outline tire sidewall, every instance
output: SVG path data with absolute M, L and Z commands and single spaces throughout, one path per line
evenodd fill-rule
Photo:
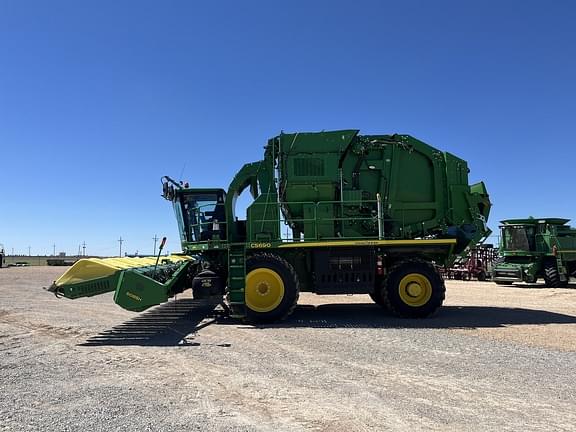
M 445 297 L 445 291 L 443 279 L 429 265 L 419 262 L 401 264 L 392 270 L 386 279 L 384 289 L 386 289 L 387 300 L 390 304 L 391 309 L 397 314 L 404 317 L 412 317 L 417 318 L 431 316 L 441 305 Z M 402 300 L 399 290 L 400 281 L 407 275 L 412 273 L 417 273 L 426 277 L 429 281 L 432 287 L 432 292 L 430 298 L 424 305 L 415 307 L 407 304 Z
M 263 268 L 271 270 L 277 273 L 280 277 L 284 285 L 284 294 L 282 300 L 275 309 L 267 312 L 258 312 L 253 310 L 246 304 L 247 315 L 250 321 L 265 322 L 271 322 L 283 319 L 287 316 L 297 300 L 299 289 L 294 270 L 290 264 L 283 259 L 273 254 L 259 254 L 248 258 L 246 265 L 246 275 L 256 269 Z

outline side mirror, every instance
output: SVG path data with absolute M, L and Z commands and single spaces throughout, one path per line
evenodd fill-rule
M 170 199 L 168 198 L 169 192 L 169 186 L 167 182 L 165 182 L 161 185 L 163 185 L 163 192 L 162 196 L 166 199 Z
M 174 186 L 171 186 L 168 182 L 164 182 L 163 185 L 163 191 L 162 196 L 167 200 L 173 201 L 173 200 L 175 196 L 175 190 Z

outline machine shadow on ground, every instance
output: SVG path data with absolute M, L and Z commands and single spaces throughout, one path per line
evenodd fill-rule
M 423 319 L 403 319 L 394 317 L 375 304 L 328 304 L 316 306 L 300 305 L 287 320 L 281 323 L 265 326 L 271 327 L 354 328 L 410 328 L 455 329 L 494 328 L 510 325 L 559 324 L 576 324 L 576 316 L 572 316 L 548 311 L 517 308 L 482 306 L 443 306 L 434 317 Z
M 375 304 L 354 303 L 350 304 L 299 305 L 288 319 L 279 323 L 251 326 L 255 329 L 294 328 L 407 328 L 450 329 L 496 328 L 508 325 L 564 324 L 576 324 L 576 317 L 542 310 L 483 306 L 443 306 L 435 317 L 424 319 L 402 319 L 394 317 Z M 183 299 L 163 304 L 142 313 L 138 316 L 88 339 L 80 346 L 195 346 L 199 344 L 186 339 L 208 325 L 243 325 L 240 321 L 227 318 L 225 312 L 215 304 L 204 303 L 190 299 Z
M 124 346 L 128 345 L 145 346 L 161 346 L 194 345 L 187 342 L 186 337 L 191 334 L 221 318 L 224 312 L 213 303 L 208 303 L 191 299 L 181 299 L 176 301 L 171 301 L 150 309 L 125 322 L 88 339 L 79 346 L 112 346 L 117 345 Z

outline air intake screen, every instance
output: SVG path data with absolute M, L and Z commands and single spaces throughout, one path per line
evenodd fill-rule
M 294 176 L 324 176 L 324 161 L 319 158 L 294 158 Z

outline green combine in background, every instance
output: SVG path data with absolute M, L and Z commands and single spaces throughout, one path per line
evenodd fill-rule
M 397 316 L 418 318 L 432 315 L 444 303 L 445 287 L 436 267 L 450 262 L 455 255 L 481 242 L 490 232 L 486 225 L 491 205 L 484 183 L 468 184 L 468 163 L 449 153 L 440 151 L 408 135 L 359 135 L 358 129 L 327 132 L 282 134 L 269 140 L 262 160 L 244 165 L 235 176 L 227 189 L 194 189 L 167 177 L 163 177 L 163 197 L 173 204 L 181 238 L 183 263 L 167 262 L 165 281 L 158 281 L 154 272 L 125 269 L 112 274 L 116 302 L 132 310 L 142 310 L 188 288 L 192 288 L 194 298 L 225 298 L 232 316 L 262 322 L 276 321 L 289 315 L 296 305 L 301 291 L 323 294 L 369 294 L 374 301 Z M 246 189 L 253 197 L 245 219 L 236 215 L 236 200 Z M 67 296 L 66 284 L 57 281 L 52 289 Z M 83 291 L 82 295 L 98 294 L 95 289 Z M 94 283 L 96 278 L 81 283 Z
M 498 284 L 510 284 L 516 282 L 523 282 L 534 283 L 539 278 L 543 278 L 547 287 L 567 287 L 571 275 L 576 276 L 576 230 L 567 225 L 570 219 L 552 218 L 535 219 L 531 217 L 527 219 L 511 219 L 501 221 L 501 227 L 500 254 L 503 260 L 493 269 L 493 280 Z

